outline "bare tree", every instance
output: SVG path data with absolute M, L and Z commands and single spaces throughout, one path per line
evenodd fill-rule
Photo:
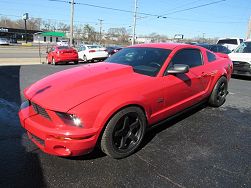
M 85 26 L 84 24 L 83 33 L 83 39 L 89 43 L 93 43 L 98 41 L 98 36 L 97 32 L 96 32 L 94 27 L 93 27 L 88 24 L 86 24 Z
M 108 40 L 110 40 L 116 43 L 125 44 L 129 43 L 128 42 L 129 37 L 129 33 L 127 32 L 126 28 L 122 27 L 120 28 L 112 28 L 108 29 Z

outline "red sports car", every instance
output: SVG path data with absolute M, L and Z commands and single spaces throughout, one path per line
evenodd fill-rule
M 55 65 L 61 63 L 75 62 L 74 63 L 74 64 L 78 64 L 78 53 L 75 49 L 68 46 L 53 46 L 49 51 L 46 58 L 47 64 L 51 64 Z
M 146 44 L 127 47 L 114 54 L 104 62 L 89 65 L 85 65 L 63 71 L 47 77 L 25 89 L 24 94 L 27 100 L 22 104 L 19 114 L 22 126 L 26 129 L 30 139 L 42 150 L 47 153 L 60 156 L 77 156 L 91 152 L 96 145 L 100 146 L 103 152 L 114 158 L 123 158 L 136 151 L 143 139 L 147 127 L 157 124 L 195 105 L 207 101 L 211 106 L 218 107 L 224 103 L 233 66 L 227 55 L 216 54 L 202 47 L 183 44 L 162 44 Z

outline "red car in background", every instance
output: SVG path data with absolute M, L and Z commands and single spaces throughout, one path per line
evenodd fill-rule
M 51 64 L 54 65 L 61 63 L 75 62 L 74 63 L 74 64 L 78 64 L 78 53 L 75 49 L 68 46 L 53 46 L 49 51 L 46 58 L 47 64 Z
M 44 78 L 24 90 L 26 100 L 20 107 L 19 115 L 22 126 L 26 129 L 30 139 L 42 150 L 47 153 L 60 156 L 74 156 L 81 155 L 91 152 L 98 144 L 104 153 L 114 158 L 124 158 L 137 150 L 145 134 L 146 128 L 172 117 L 191 107 L 203 102 L 215 107 L 219 107 L 225 102 L 228 86 L 233 68 L 232 62 L 227 55 L 216 54 L 202 47 L 183 44 L 162 44 L 146 44 L 133 46 L 122 49 L 101 63 L 85 65 L 63 71 Z

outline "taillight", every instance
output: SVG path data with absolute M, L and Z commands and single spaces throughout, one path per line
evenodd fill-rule
M 89 53 L 96 52 L 95 50 L 89 50 Z

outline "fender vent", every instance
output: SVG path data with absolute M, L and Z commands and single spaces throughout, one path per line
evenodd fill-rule
M 50 116 L 48 114 L 45 109 L 38 105 L 32 102 L 31 103 L 31 104 L 34 110 L 37 114 L 39 114 L 47 119 L 51 120 Z

